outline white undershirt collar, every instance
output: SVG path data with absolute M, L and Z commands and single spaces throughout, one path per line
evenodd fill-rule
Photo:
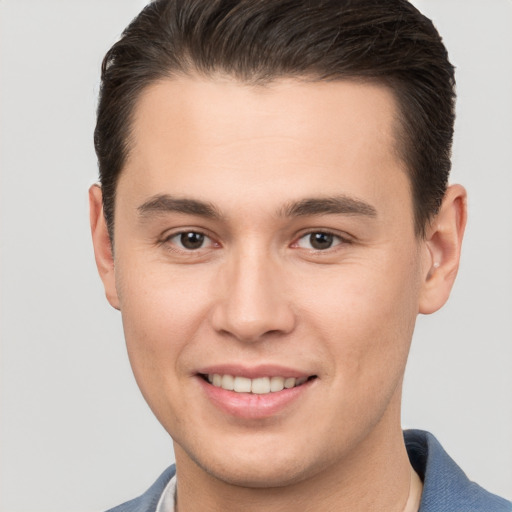
M 166 486 L 160 497 L 159 501 L 156 508 L 156 512 L 175 512 L 176 490 L 176 474 L 170 480 Z

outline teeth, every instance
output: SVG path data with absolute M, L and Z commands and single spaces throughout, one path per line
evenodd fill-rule
M 264 378 L 257 378 L 252 380 L 251 389 L 252 393 L 257 394 L 265 394 L 270 393 L 270 378 L 266 377 L 262 377 Z
M 230 375 L 223 375 L 222 377 L 221 384 L 220 386 L 224 389 L 229 390 L 233 390 L 234 388 L 234 378 Z
M 284 389 L 284 380 L 286 380 L 282 377 L 272 377 L 270 380 L 270 391 L 272 392 L 276 392 L 280 391 Z
M 296 379 L 294 378 L 286 378 L 284 381 L 284 387 L 288 389 L 294 387 L 296 383 Z
M 233 390 L 237 392 L 241 392 L 250 393 L 251 391 L 251 379 L 238 376 L 234 378 L 234 388 Z
M 212 374 L 207 374 L 207 380 L 216 387 L 220 387 L 226 390 L 233 391 L 240 393 L 267 394 L 273 392 L 278 392 L 284 389 L 289 389 L 303 384 L 307 381 L 307 377 L 296 378 L 292 377 L 286 378 L 277 376 L 271 377 L 263 377 L 251 379 L 245 377 L 228 375 Z

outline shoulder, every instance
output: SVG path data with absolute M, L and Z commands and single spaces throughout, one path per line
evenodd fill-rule
M 420 512 L 462 511 L 467 512 L 512 512 L 512 503 L 489 492 L 470 480 L 461 469 L 446 452 L 434 436 L 430 433 L 418 430 L 409 430 L 404 432 L 404 437 L 411 464 L 423 480 L 424 486 L 421 503 Z
M 174 464 L 164 471 L 150 488 L 142 495 L 132 500 L 108 510 L 107 512 L 154 512 L 155 510 L 161 495 L 170 479 L 174 476 L 176 471 Z

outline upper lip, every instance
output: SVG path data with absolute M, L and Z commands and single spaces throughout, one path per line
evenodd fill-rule
M 304 377 L 309 377 L 313 375 L 312 373 L 301 370 L 283 366 L 271 364 L 263 364 L 249 367 L 237 364 L 222 364 L 220 365 L 213 365 L 199 369 L 196 373 L 204 375 L 213 374 L 239 376 L 252 379 L 264 377 L 281 377 L 288 378 L 293 377 L 297 378 Z

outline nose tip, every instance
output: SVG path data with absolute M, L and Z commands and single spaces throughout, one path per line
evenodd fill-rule
M 219 287 L 222 291 L 215 306 L 212 317 L 212 323 L 215 330 L 220 333 L 230 335 L 243 342 L 253 342 L 275 336 L 281 336 L 289 333 L 295 328 L 296 318 L 294 312 L 278 272 L 268 261 L 260 265 L 244 265 L 230 272 L 228 278 L 224 280 L 224 286 Z
M 217 331 L 223 334 L 231 335 L 238 340 L 246 343 L 257 342 L 257 341 L 289 332 L 284 326 L 282 322 L 279 327 L 275 318 L 271 321 L 266 321 L 262 318 L 246 318 L 240 317 L 236 318 L 231 317 L 222 319 L 216 318 L 217 322 Z
M 244 342 L 254 342 L 274 336 L 290 333 L 293 327 L 293 321 L 290 314 L 283 312 L 274 311 L 263 314 L 261 310 L 251 315 L 247 315 L 240 311 L 228 310 L 225 308 L 216 310 L 213 321 L 215 329 L 221 333 L 231 335 L 237 339 Z

